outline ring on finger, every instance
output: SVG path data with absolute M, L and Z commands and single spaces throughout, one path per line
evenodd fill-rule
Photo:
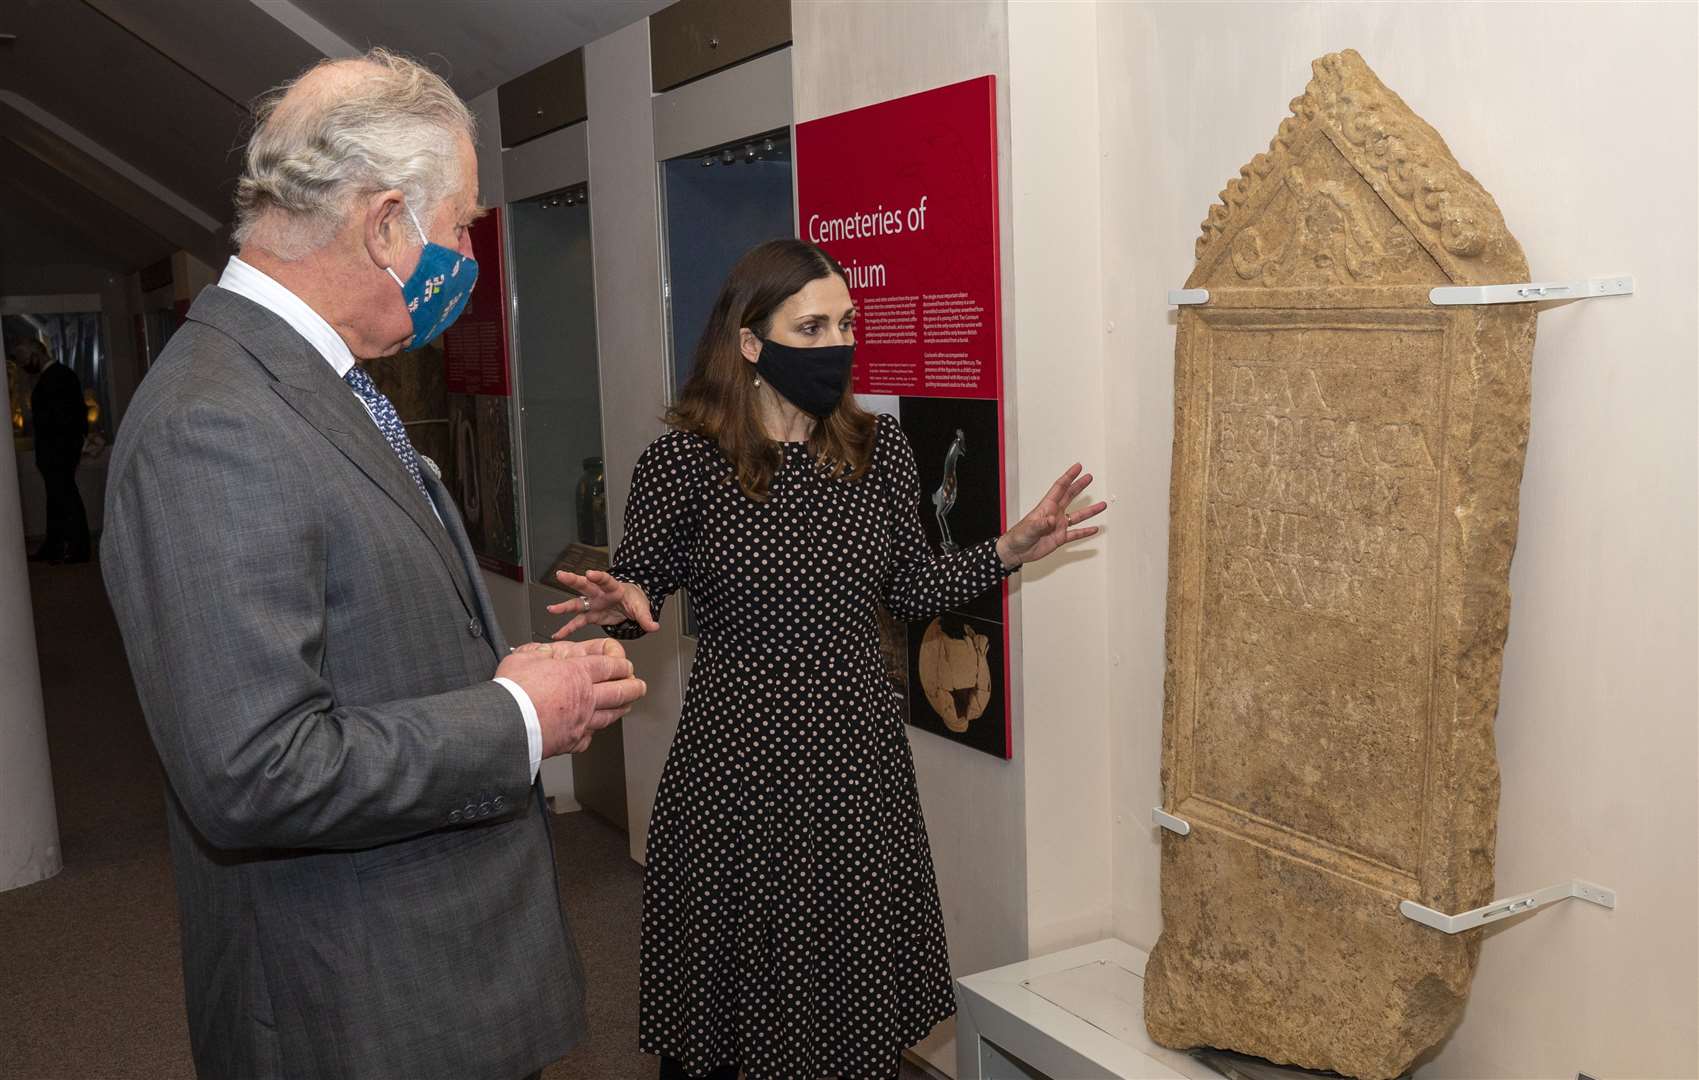
M 591 599 L 587 596 L 581 596 L 580 599 L 582 606 L 582 611 L 586 613 L 590 611 L 592 604 Z

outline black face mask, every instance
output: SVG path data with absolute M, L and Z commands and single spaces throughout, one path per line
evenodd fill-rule
M 836 409 L 849 382 L 853 363 L 854 345 L 794 347 L 759 338 L 763 345 L 755 366 L 758 375 L 772 386 L 774 390 L 798 408 L 818 419 L 826 417 Z

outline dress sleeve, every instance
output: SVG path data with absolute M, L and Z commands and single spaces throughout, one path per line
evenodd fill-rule
M 637 461 L 623 519 L 623 533 L 610 570 L 611 577 L 641 587 L 648 597 L 653 617 L 658 621 L 667 598 L 687 581 L 689 545 L 698 531 L 702 509 L 702 489 L 697 447 L 682 433 L 671 432 L 652 442 Z M 635 622 L 629 620 L 605 628 L 609 635 L 624 638 L 642 637 L 644 631 Z
M 916 622 L 963 605 L 1016 572 L 1004 567 L 995 547 L 995 537 L 950 555 L 934 555 L 920 519 L 921 496 L 918 471 L 911 445 L 893 416 L 879 416 L 879 458 L 874 467 L 880 470 L 890 504 L 893 552 L 880 592 L 887 609 L 897 618 Z

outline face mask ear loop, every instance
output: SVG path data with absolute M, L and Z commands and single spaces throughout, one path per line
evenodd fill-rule
M 420 238 L 422 246 L 429 243 L 428 238 L 419 220 L 409 204 L 405 202 L 403 204 L 414 224 Z M 405 285 L 391 266 L 383 268 L 401 289 L 405 290 Z
M 428 235 L 410 205 L 404 202 L 404 207 L 407 211 L 417 230 L 420 240 L 422 246 L 429 243 Z

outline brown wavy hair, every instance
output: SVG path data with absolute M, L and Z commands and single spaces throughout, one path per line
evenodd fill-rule
M 669 426 L 712 439 L 731 466 L 731 476 L 750 499 L 766 501 L 772 478 L 784 461 L 780 446 L 762 426 L 752 368 L 740 351 L 740 329 L 747 328 L 766 340 L 775 314 L 783 303 L 813 281 L 832 275 L 848 281 L 840 264 L 819 246 L 797 239 L 779 239 L 763 243 L 744 254 L 730 271 L 695 350 L 693 372 L 665 417 Z M 856 402 L 849 386 L 835 411 L 816 423 L 806 446 L 823 473 L 841 480 L 859 480 L 870 467 L 877 429 L 875 418 Z

